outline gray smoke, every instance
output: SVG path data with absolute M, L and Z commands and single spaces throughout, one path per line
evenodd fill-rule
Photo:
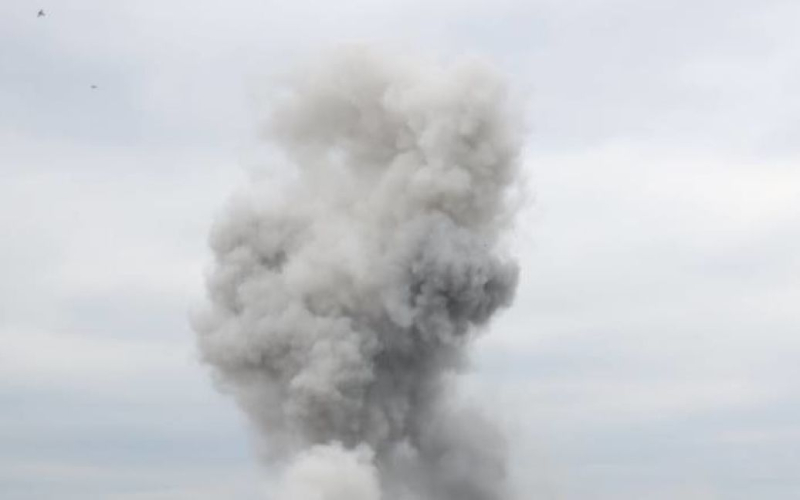
M 441 66 L 354 49 L 337 53 L 315 67 L 297 71 L 275 95 L 266 127 L 268 141 L 281 152 L 291 180 L 253 183 L 235 197 L 215 223 L 210 239 L 216 262 L 207 280 L 209 304 L 194 322 L 203 359 L 213 366 L 224 389 L 231 392 L 262 436 L 268 453 L 284 467 L 281 500 L 494 500 L 505 498 L 505 457 L 503 440 L 489 423 L 448 396 L 451 376 L 463 367 L 465 349 L 498 308 L 511 304 L 517 281 L 517 266 L 499 248 L 513 214 L 511 199 L 517 183 L 521 127 L 502 80 L 486 66 L 472 60 Z

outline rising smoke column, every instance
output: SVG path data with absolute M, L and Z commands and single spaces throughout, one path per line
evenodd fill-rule
M 293 175 L 279 184 L 255 182 L 234 197 L 215 223 L 209 240 L 216 260 L 207 282 L 209 305 L 194 321 L 202 356 L 258 429 L 270 453 L 285 466 L 281 500 L 496 500 L 504 498 L 505 456 L 501 437 L 480 416 L 461 407 L 448 396 L 448 378 L 463 366 L 465 349 L 498 308 L 510 305 L 517 282 L 518 267 L 502 253 L 501 242 L 513 214 L 509 197 L 516 188 L 521 131 L 518 118 L 501 79 L 486 66 L 471 60 L 443 66 L 377 55 L 367 49 L 339 52 L 314 68 L 298 71 L 274 98 L 265 134 Z

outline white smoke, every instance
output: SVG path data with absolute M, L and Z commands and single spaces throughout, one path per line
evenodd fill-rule
M 377 472 L 372 463 L 372 455 L 366 448 L 358 448 L 354 450 L 346 450 L 337 443 L 317 446 L 302 452 L 285 475 L 281 490 L 278 495 L 278 500 L 373 500 L 381 497 Z
M 235 197 L 216 222 L 210 239 L 216 263 L 207 281 L 209 306 L 194 322 L 202 355 L 253 422 L 272 453 L 286 466 L 280 500 L 497 500 L 505 497 L 505 459 L 503 441 L 489 424 L 448 397 L 445 380 L 461 367 L 467 345 L 498 308 L 511 304 L 517 280 L 517 266 L 502 253 L 501 240 L 513 214 L 510 196 L 516 188 L 521 131 L 517 113 L 501 79 L 488 67 L 471 60 L 443 67 L 355 49 L 338 53 L 317 67 L 297 72 L 274 100 L 267 128 L 269 141 L 282 151 L 287 167 L 297 174 L 280 188 L 256 183 Z

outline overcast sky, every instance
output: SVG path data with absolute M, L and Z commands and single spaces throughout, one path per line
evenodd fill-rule
M 255 139 L 256 97 L 264 79 L 321 50 L 352 41 L 383 44 L 450 59 L 467 53 L 491 59 L 528 100 L 526 109 L 530 130 L 524 162 L 533 195 L 520 220 L 515 248 L 524 269 L 518 299 L 478 345 L 474 372 L 465 381 L 465 394 L 482 402 L 509 431 L 519 500 L 786 500 L 800 498 L 800 29 L 800 3 L 795 0 L 675 0 L 311 1 L 2 0 L 0 8 L 0 498 L 12 500 L 216 500 L 269 498 L 269 481 L 252 454 L 249 434 L 232 402 L 214 391 L 207 371 L 198 364 L 186 314 L 202 296 L 202 275 L 209 258 L 205 239 L 213 213 L 260 159 Z

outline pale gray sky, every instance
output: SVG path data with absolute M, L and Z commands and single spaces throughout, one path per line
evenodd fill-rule
M 258 159 L 253 103 L 264 78 L 326 48 L 349 42 L 378 43 L 446 57 L 476 53 L 494 61 L 528 99 L 530 130 L 526 160 L 534 201 L 522 214 L 516 246 L 524 270 L 518 300 L 483 340 L 466 388 L 509 429 L 520 500 L 786 500 L 800 498 L 800 170 L 800 3 L 793 0 L 682 0 L 642 2 L 632 0 L 358 1 L 348 2 L 191 1 L 5 0 L 0 3 L 0 284 L 0 497 L 6 499 L 208 500 L 268 498 L 268 480 L 252 455 L 248 432 L 231 401 L 217 394 L 197 361 L 186 312 L 202 295 L 202 271 L 209 257 L 204 242 L 212 214 Z

